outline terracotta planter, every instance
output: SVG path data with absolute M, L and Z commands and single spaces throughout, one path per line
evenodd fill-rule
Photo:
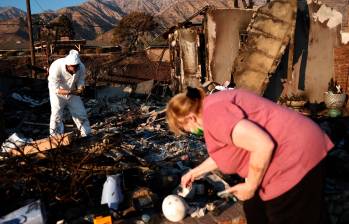
M 338 109 L 342 108 L 345 104 L 346 100 L 346 94 L 344 93 L 339 94 L 335 94 L 331 92 L 325 92 L 324 95 L 324 101 L 326 105 L 327 108 L 334 109 Z

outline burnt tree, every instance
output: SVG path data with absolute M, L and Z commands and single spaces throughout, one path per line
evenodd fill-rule
M 157 25 L 152 15 L 142 12 L 132 12 L 121 19 L 118 25 L 113 32 L 113 42 L 118 44 L 124 47 L 126 47 L 127 51 L 137 50 L 142 44 L 140 40 L 144 37 L 146 33 L 152 31 Z

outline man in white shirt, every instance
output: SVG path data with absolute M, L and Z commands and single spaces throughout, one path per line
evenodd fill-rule
M 85 137 L 91 133 L 91 129 L 85 108 L 79 95 L 81 94 L 84 89 L 85 83 L 85 65 L 81 62 L 78 51 L 74 50 L 70 50 L 69 54 L 66 57 L 55 60 L 51 65 L 49 69 L 48 84 L 50 96 L 51 109 L 50 126 L 50 134 L 52 135 L 64 133 L 63 117 L 63 109 L 67 106 L 77 127 L 79 130 L 82 137 Z

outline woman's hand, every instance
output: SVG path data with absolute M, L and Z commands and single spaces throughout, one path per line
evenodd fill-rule
M 192 184 L 195 180 L 196 176 L 195 177 L 194 172 L 195 171 L 191 170 L 190 171 L 183 175 L 181 179 L 181 185 L 184 189 L 185 188 L 192 185 Z
M 217 169 L 217 166 L 214 160 L 210 157 L 209 157 L 198 166 L 188 172 L 184 175 L 182 177 L 181 182 L 181 186 L 183 187 L 187 187 L 191 185 L 194 181 L 195 179 L 199 179 L 200 177 L 206 173 L 214 170 Z
M 244 201 L 250 199 L 254 196 L 255 193 L 257 188 L 248 183 L 242 183 L 235 185 L 227 190 L 229 192 L 238 198 L 239 200 Z

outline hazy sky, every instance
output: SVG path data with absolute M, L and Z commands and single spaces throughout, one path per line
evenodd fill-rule
M 82 3 L 88 1 L 86 0 L 30 0 L 31 8 L 32 13 L 39 13 L 46 10 L 56 10 L 64 7 L 78 5 Z M 0 0 L 0 7 L 14 6 L 15 7 L 24 10 L 22 11 L 26 11 L 26 0 Z

